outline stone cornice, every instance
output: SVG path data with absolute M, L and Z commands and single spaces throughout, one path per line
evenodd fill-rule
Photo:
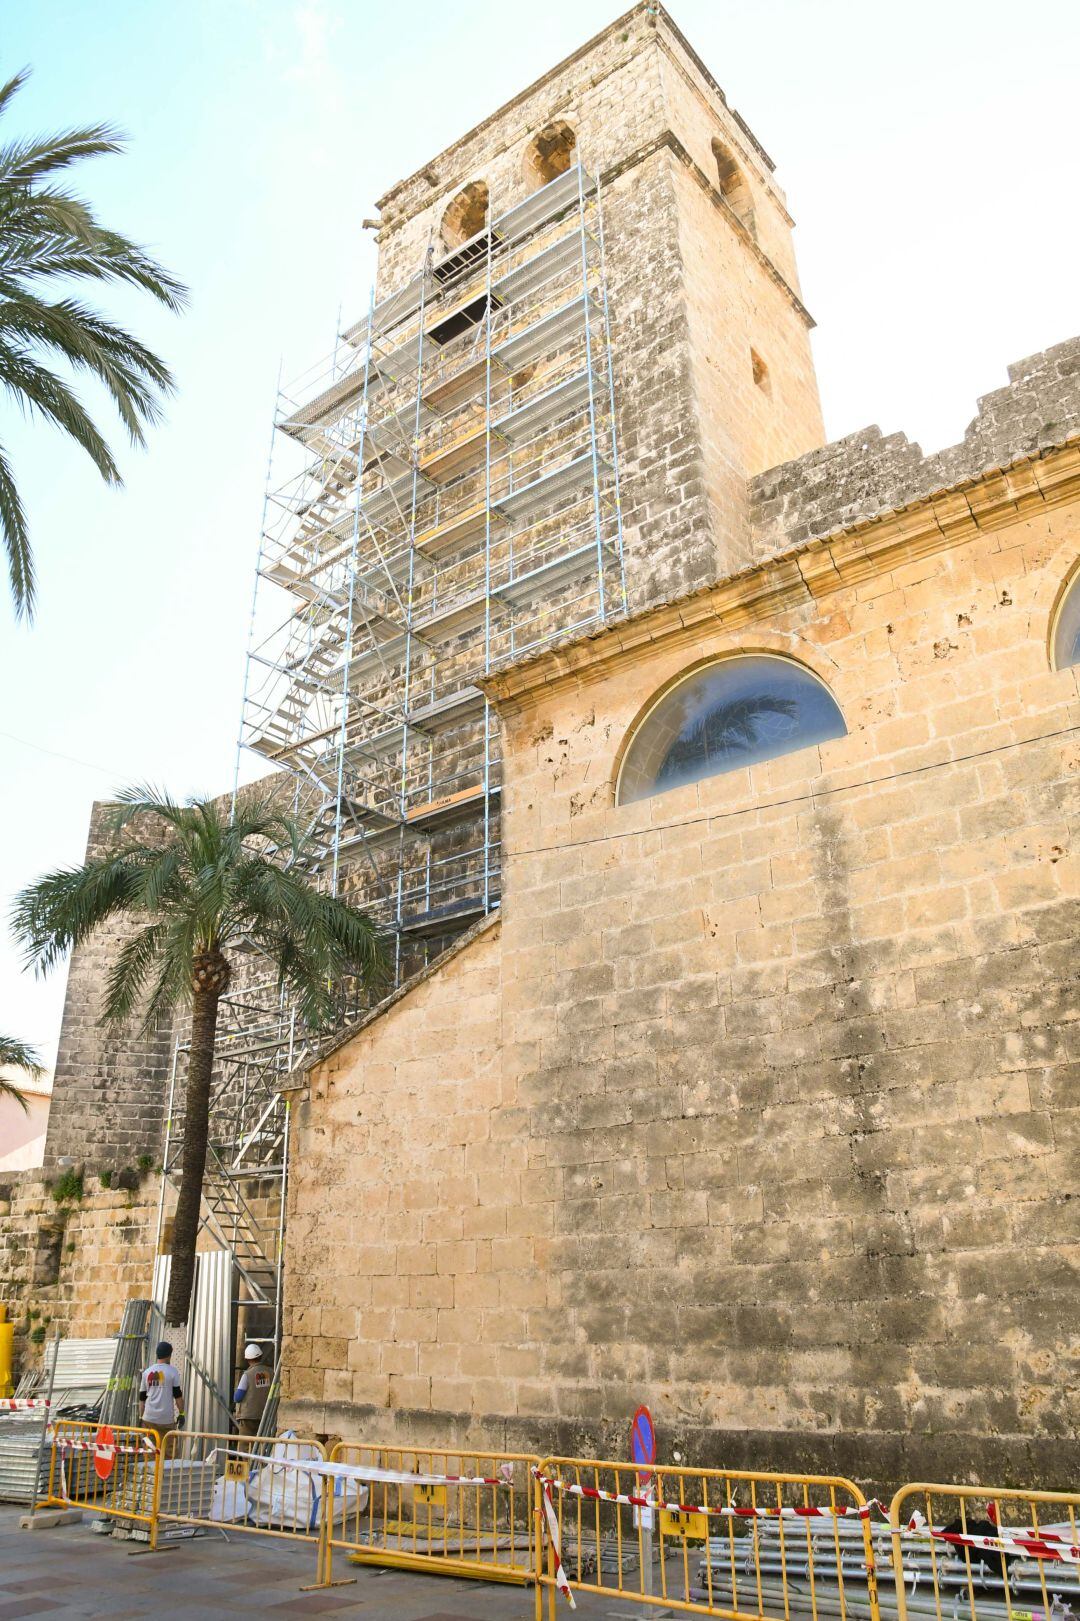
M 476 683 L 504 710 L 526 703 L 533 692 L 598 676 L 614 663 L 632 660 L 644 646 L 695 634 L 706 628 L 738 629 L 797 603 L 820 600 L 837 590 L 860 583 L 902 564 L 969 541 L 977 533 L 1000 528 L 1033 512 L 1080 500 L 1080 438 L 991 470 L 913 503 L 789 549 L 662 605 L 640 611 L 485 676 Z

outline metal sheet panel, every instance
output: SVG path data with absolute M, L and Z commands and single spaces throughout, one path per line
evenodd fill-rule
M 188 1328 L 187 1365 L 183 1371 L 188 1429 L 218 1433 L 229 1433 L 233 1366 L 233 1302 L 235 1294 L 235 1269 L 232 1255 L 227 1249 L 202 1252 L 196 1258 L 195 1288 Z M 155 1305 L 150 1339 L 152 1343 L 164 1333 L 164 1305 L 167 1297 L 171 1257 L 156 1257 L 152 1292 Z

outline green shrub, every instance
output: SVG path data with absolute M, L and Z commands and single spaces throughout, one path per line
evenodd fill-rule
M 84 1195 L 83 1170 L 79 1169 L 66 1169 L 52 1186 L 52 1195 L 57 1203 L 72 1201 L 76 1202 L 81 1201 Z
M 112 1187 L 114 1172 L 110 1169 L 106 1169 L 100 1173 L 99 1179 L 102 1189 L 108 1190 Z

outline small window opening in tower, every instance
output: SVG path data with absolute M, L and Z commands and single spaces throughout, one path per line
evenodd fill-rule
M 523 161 L 526 178 L 535 191 L 567 171 L 573 163 L 576 144 L 576 135 L 572 128 L 561 119 L 548 124 L 533 139 L 526 148 Z
M 772 390 L 768 366 L 756 350 L 751 347 L 750 352 L 752 372 L 754 382 L 767 396 L 771 396 Z
M 724 199 L 744 225 L 756 236 L 753 202 L 749 185 L 731 150 L 717 138 L 712 143 L 712 152 L 716 162 L 719 189 Z
M 457 247 L 482 231 L 487 223 L 489 203 L 489 190 L 485 181 L 471 181 L 451 201 L 444 212 L 441 224 L 441 235 L 443 242 L 449 250 Z

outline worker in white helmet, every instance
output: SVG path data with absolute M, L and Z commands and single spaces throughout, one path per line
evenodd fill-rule
M 271 1371 L 264 1365 L 261 1346 L 250 1342 L 244 1349 L 245 1370 L 240 1379 L 233 1398 L 240 1435 L 255 1436 L 258 1432 L 260 1422 L 269 1396 L 272 1379 Z

